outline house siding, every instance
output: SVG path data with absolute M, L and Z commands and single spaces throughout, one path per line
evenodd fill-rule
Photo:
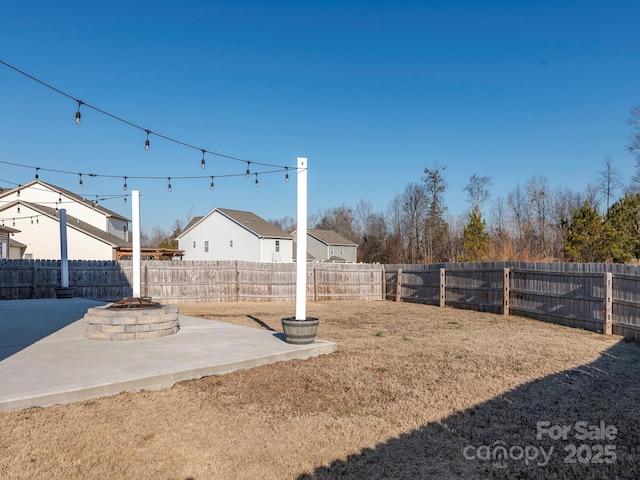
M 30 255 L 32 259 L 57 260 L 61 259 L 60 244 L 60 225 L 58 221 L 40 213 L 25 205 L 20 205 L 21 211 L 17 214 L 17 205 L 3 210 L 3 217 L 16 217 L 16 228 L 20 230 L 13 238 L 17 241 L 26 245 L 25 256 Z M 73 260 L 113 260 L 114 252 L 112 246 L 76 230 L 68 226 L 67 231 L 68 259 Z M 34 223 L 30 223 L 33 217 Z
M 180 236 L 178 240 L 179 248 L 185 251 L 183 260 L 238 260 L 260 262 L 291 262 L 293 249 L 291 239 L 261 238 L 250 230 L 240 225 L 218 211 L 214 211 Z M 205 252 L 205 241 L 209 241 L 208 252 Z M 276 241 L 279 241 L 279 252 L 276 251 Z

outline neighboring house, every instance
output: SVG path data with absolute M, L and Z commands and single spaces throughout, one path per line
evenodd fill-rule
M 69 191 L 41 181 L 36 180 L 19 187 L 0 193 L 0 219 L 4 219 L 5 225 L 9 222 L 21 231 L 13 235 L 12 252 L 21 253 L 21 258 L 46 259 L 60 259 L 60 240 L 59 209 L 65 208 L 67 215 L 67 250 L 69 260 L 115 260 L 117 250 L 122 247 L 132 247 L 129 238 L 128 219 L 112 211 L 85 199 Z
M 177 237 L 179 249 L 184 251 L 184 260 L 239 260 L 259 262 L 292 262 L 293 248 L 293 241 L 290 235 L 279 228 L 251 212 L 216 208 L 203 217 L 195 217 Z
M 342 236 L 330 230 L 307 229 L 307 259 L 311 258 L 318 261 L 341 262 L 348 262 L 355 263 L 357 260 L 357 249 L 358 245 Z M 295 242 L 297 240 L 297 230 L 291 234 Z
M 14 242 L 11 236 L 20 232 L 14 228 L 8 227 L 4 225 L 0 225 L 0 259 L 8 259 L 15 258 L 12 254 L 12 247 L 14 246 Z

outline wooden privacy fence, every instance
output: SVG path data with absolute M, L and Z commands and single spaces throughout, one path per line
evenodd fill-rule
M 386 300 L 408 301 L 484 311 L 508 315 L 513 314 L 554 323 L 633 338 L 640 338 L 640 269 L 634 266 L 611 264 L 587 264 L 509 262 L 463 263 L 431 265 L 386 265 Z
M 245 301 L 295 301 L 295 263 L 268 263 L 233 261 L 162 261 L 146 260 L 141 262 L 141 294 L 161 303 L 230 302 Z M 382 265 L 360 264 L 340 264 L 315 262 L 307 264 L 307 298 L 318 301 L 331 300 L 377 300 L 383 298 L 384 276 Z M 132 295 L 132 262 L 128 260 L 115 261 L 69 261 L 69 285 L 76 288 L 75 296 L 108 301 L 118 300 Z M 0 260 L 0 300 L 43 298 L 55 298 L 55 287 L 60 286 L 60 261 L 24 260 Z

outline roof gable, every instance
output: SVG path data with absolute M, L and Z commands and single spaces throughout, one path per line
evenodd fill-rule
M 321 242 L 327 245 L 357 246 L 357 244 L 338 234 L 334 232 L 329 230 L 313 229 L 308 229 L 307 233 Z
M 291 239 L 291 236 L 279 228 L 255 214 L 251 212 L 229 209 L 215 208 L 206 215 L 202 217 L 194 217 L 184 230 L 180 234 L 178 238 L 183 237 L 186 233 L 205 221 L 209 217 L 214 214 L 218 213 L 251 232 L 259 237 L 264 238 Z
M 118 247 L 130 247 L 132 243 L 104 231 L 72 216 L 67 214 L 67 226 L 99 240 L 110 245 L 115 248 Z M 20 204 L 43 215 L 59 222 L 58 210 L 38 204 L 34 204 L 29 202 L 20 201 L 16 201 L 0 208 L 1 211 L 14 205 Z
M 24 190 L 36 186 L 48 189 L 52 192 L 62 195 L 76 202 L 101 213 L 107 217 L 111 217 L 128 223 L 131 220 L 113 211 L 91 201 L 66 189 L 38 180 L 33 180 L 18 187 L 0 192 L 0 198 L 7 196 L 19 190 Z

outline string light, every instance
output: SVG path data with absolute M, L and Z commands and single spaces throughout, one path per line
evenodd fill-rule
M 15 227 L 15 218 L 13 218 L 12 226 Z
M 20 191 L 21 185 L 18 185 L 17 196 L 18 197 L 20 197 Z
M 248 179 L 249 179 L 251 174 L 250 169 L 250 163 L 252 162 L 247 161 L 247 168 L 245 173 L 245 177 Z
M 77 174 L 79 175 L 79 188 L 83 188 L 83 186 L 82 173 Z
M 20 214 L 21 209 L 20 211 L 20 205 L 18 205 L 17 209 L 17 213 Z
M 214 184 L 214 176 L 211 176 L 210 190 L 212 190 L 213 191 L 215 187 Z
M 124 179 L 123 190 L 126 192 L 128 188 L 127 181 L 127 176 L 125 176 Z
M 247 160 L 195 146 L 186 142 L 165 135 L 161 135 L 125 119 L 82 101 L 67 93 L 1 60 L 1 64 L 30 79 L 76 102 L 78 106 L 76 114 L 76 124 L 79 124 L 81 119 L 81 107 L 88 108 L 134 128 L 144 131 L 147 135 L 145 143 L 145 150 L 149 150 L 150 145 L 149 138 L 150 134 L 160 137 L 166 140 L 183 146 L 189 148 L 202 151 L 213 155 L 240 162 L 247 162 L 248 167 L 250 163 L 253 163 L 262 166 L 275 168 L 279 171 L 286 167 L 268 163 L 258 162 L 251 162 Z M 250 179 L 250 171 L 247 169 L 246 177 Z M 271 172 L 259 172 L 262 173 L 273 173 Z M 205 167 L 202 161 L 201 166 Z
M 80 108 L 83 103 L 81 100 L 76 100 L 78 104 L 78 109 L 75 115 L 75 124 L 80 124 L 81 122 L 81 115 Z
M 258 173 L 255 174 L 256 177 L 255 182 L 255 186 L 258 187 L 259 187 Z
M 38 180 L 39 178 L 39 173 L 38 175 L 39 167 L 36 167 L 35 179 Z
M 289 178 L 288 167 L 285 167 L 286 173 L 285 178 L 285 182 L 287 183 L 289 182 Z
M 31 217 L 30 221 L 31 219 L 31 221 L 32 226 L 34 222 L 33 221 L 33 217 Z
M 168 181 L 168 191 L 171 192 L 172 192 L 171 178 L 169 177 L 167 177 Z

